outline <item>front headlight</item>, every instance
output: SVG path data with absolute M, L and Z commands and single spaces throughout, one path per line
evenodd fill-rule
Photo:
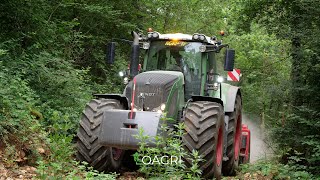
M 217 80 L 220 84 L 221 83 L 224 81 L 224 78 L 221 76 L 219 76 Z
M 145 49 L 145 50 L 149 49 L 150 45 L 150 43 L 146 42 L 144 42 L 143 45 L 143 49 Z
M 165 106 L 164 102 L 162 105 L 161 103 L 160 110 L 163 111 L 164 111 L 166 106 Z
M 215 82 L 213 85 L 213 90 L 217 91 L 219 88 L 219 83 Z
M 124 77 L 123 82 L 125 85 L 128 84 L 129 80 L 128 77 Z
M 121 71 L 118 73 L 120 77 L 123 77 L 125 75 L 123 71 Z
M 157 107 L 152 110 L 154 112 L 163 113 L 166 107 L 165 103 L 162 103 L 161 105 Z

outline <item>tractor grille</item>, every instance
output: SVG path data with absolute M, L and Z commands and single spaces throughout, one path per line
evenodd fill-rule
M 147 111 L 151 111 L 160 106 L 161 104 L 166 102 L 170 92 L 171 88 L 174 83 L 178 78 L 178 76 L 169 74 L 154 73 L 150 72 L 145 72 L 147 73 L 142 73 L 136 76 L 135 75 L 136 81 L 136 85 L 135 98 L 134 103 L 136 108 L 141 109 L 143 108 Z M 128 85 L 126 89 L 126 95 L 131 103 L 132 98 L 131 93 L 132 95 L 133 81 L 131 81 Z

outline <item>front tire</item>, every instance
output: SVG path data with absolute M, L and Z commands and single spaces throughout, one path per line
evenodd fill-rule
M 227 144 L 227 150 L 226 155 L 227 153 L 228 160 L 223 163 L 223 174 L 226 175 L 235 175 L 239 165 L 239 157 L 241 144 L 242 126 L 242 119 L 241 110 L 242 104 L 240 95 L 237 95 L 236 99 L 235 104 L 234 112 L 227 114 L 228 115 L 229 115 L 228 127 Z
M 118 171 L 121 166 L 121 162 L 123 158 L 124 151 L 123 150 L 110 147 L 101 146 L 98 142 L 98 136 L 100 132 L 102 119 L 103 117 L 103 112 L 110 109 L 125 109 L 118 100 L 108 99 L 93 99 L 87 104 L 83 113 L 80 121 L 80 125 L 79 129 L 77 133 L 77 142 L 76 146 L 77 150 L 76 156 L 79 161 L 84 161 L 88 162 L 90 166 L 99 171 Z
M 186 110 L 185 117 L 185 128 L 186 134 L 182 137 L 183 141 L 184 147 L 188 153 L 192 153 L 192 150 L 197 150 L 199 154 L 205 161 L 200 161 L 199 166 L 202 171 L 202 176 L 207 179 L 214 177 L 217 179 L 221 179 L 221 173 L 223 153 L 223 136 L 225 129 L 224 118 L 224 114 L 223 107 L 219 104 L 214 102 L 202 101 L 197 102 L 191 102 L 188 106 Z M 185 159 L 185 162 L 188 167 L 192 166 L 192 163 L 190 159 Z

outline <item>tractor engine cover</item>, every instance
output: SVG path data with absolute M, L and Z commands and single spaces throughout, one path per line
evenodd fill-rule
M 166 103 L 168 99 L 167 99 L 172 89 L 173 84 L 175 83 L 179 76 L 183 76 L 182 72 L 166 71 L 153 71 L 149 72 L 145 72 L 135 76 L 136 82 L 136 88 L 134 93 L 133 90 L 133 80 L 129 83 L 126 89 L 126 96 L 130 102 L 128 103 L 130 104 L 132 100 L 132 95 L 134 95 L 134 107 L 139 111 L 151 111 L 155 112 L 160 109 L 161 103 Z M 175 109 L 168 109 L 168 115 L 174 113 Z M 176 101 L 176 98 L 171 100 Z M 175 102 L 171 103 L 175 105 Z

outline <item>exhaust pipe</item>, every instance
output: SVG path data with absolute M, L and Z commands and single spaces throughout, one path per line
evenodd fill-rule
M 137 75 L 138 74 L 139 58 L 139 53 L 140 49 L 139 44 L 139 35 L 134 31 L 132 31 L 131 34 L 133 37 L 134 38 L 132 46 L 132 52 L 130 66 L 130 76 L 133 77 Z

